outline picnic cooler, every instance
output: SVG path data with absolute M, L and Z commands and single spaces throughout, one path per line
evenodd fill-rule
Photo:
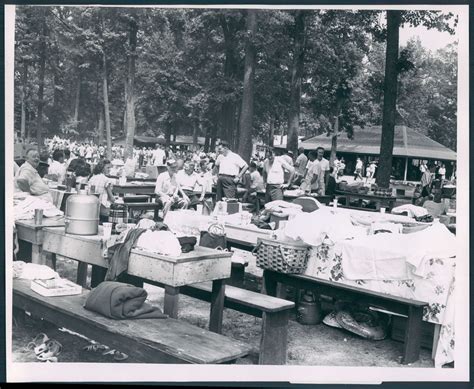
M 112 223 L 112 234 L 117 233 L 116 230 L 116 225 L 119 224 L 127 224 L 128 222 L 128 208 L 126 204 L 114 203 L 112 204 L 111 204 L 109 213 L 108 222 Z
M 89 195 L 81 192 L 81 193 L 69 196 L 66 202 L 65 223 L 65 232 L 69 234 L 80 235 L 98 235 L 98 229 L 100 209 L 100 205 L 99 198 L 93 195 Z
M 269 270 L 276 271 L 282 273 L 300 274 L 305 272 L 308 258 L 309 245 L 302 243 L 298 243 L 280 242 L 273 239 L 262 238 L 258 238 L 256 247 L 254 248 L 252 252 L 256 257 L 257 266 Z

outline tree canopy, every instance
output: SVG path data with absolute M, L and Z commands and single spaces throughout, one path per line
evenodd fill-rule
M 135 135 L 165 136 L 168 142 L 176 135 L 204 136 L 208 147 L 212 147 L 217 138 L 228 140 L 234 148 L 248 154 L 247 144 L 256 138 L 268 144 L 275 134 L 294 134 L 307 137 L 324 133 L 334 137 L 343 131 L 355 137 L 354 126 L 381 125 L 384 90 L 386 31 L 380 22 L 385 13 L 372 11 L 314 10 L 261 10 L 252 14 L 245 10 L 203 9 L 120 8 L 73 6 L 17 6 L 15 40 L 15 130 L 23 136 L 40 139 L 44 136 L 63 135 L 80 139 L 86 137 L 103 143 L 109 130 L 112 137 L 124 136 L 133 129 Z M 434 52 L 427 50 L 415 39 L 400 48 L 396 122 L 405 124 L 451 148 L 456 149 L 457 45 L 453 44 Z M 401 22 L 453 31 L 448 22 L 452 16 L 426 11 L 403 14 Z

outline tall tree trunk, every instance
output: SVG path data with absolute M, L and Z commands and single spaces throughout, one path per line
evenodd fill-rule
M 295 19 L 295 27 L 294 44 L 293 59 L 291 71 L 290 97 L 289 108 L 288 126 L 287 149 L 297 155 L 298 144 L 299 126 L 301 88 L 301 84 L 304 65 L 305 28 L 305 11 L 301 10 L 296 12 Z
M 236 30 L 231 20 L 227 20 L 225 15 L 220 15 L 220 23 L 223 30 L 224 40 L 224 51 L 225 55 L 224 66 L 224 76 L 226 81 L 230 84 L 232 84 L 237 75 L 238 62 L 236 52 L 236 40 L 235 36 Z M 237 104 L 235 100 L 227 100 L 223 102 L 220 115 L 221 115 L 221 125 L 222 127 L 220 133 L 221 139 L 228 141 L 230 144 L 234 144 L 235 135 L 237 127 Z M 227 87 L 225 91 L 228 94 L 233 93 L 233 89 Z
M 272 116 L 269 121 L 269 134 L 268 138 L 267 143 L 269 147 L 273 147 L 274 138 L 275 124 L 275 118 Z
M 214 124 L 211 130 L 210 145 L 210 151 L 213 152 L 215 151 L 217 136 L 217 128 Z
M 98 142 L 100 146 L 103 142 L 104 126 L 104 112 L 103 105 L 100 105 L 101 108 L 99 112 L 98 129 Z
M 240 123 L 239 144 L 238 151 L 242 158 L 248 162 L 250 161 L 253 143 L 252 142 L 253 117 L 254 105 L 254 83 L 256 55 L 256 51 L 254 43 L 257 29 L 257 11 L 248 9 L 247 12 L 247 35 L 245 53 L 245 64 L 243 86 L 242 109 L 241 107 Z
M 46 37 L 47 33 L 46 16 L 46 9 L 41 9 L 42 27 L 42 36 L 40 37 L 39 66 L 39 70 L 38 77 L 39 81 L 38 96 L 38 105 L 37 126 L 36 135 L 38 147 L 40 149 L 43 145 L 43 118 L 44 96 L 45 73 L 46 61 Z
M 210 151 L 210 145 L 211 131 L 209 125 L 206 130 L 205 139 L 204 148 L 204 152 L 207 153 Z
M 396 109 L 397 93 L 397 78 L 398 76 L 397 65 L 399 53 L 399 28 L 401 20 L 401 11 L 391 10 L 387 12 L 387 40 L 385 70 L 384 87 L 384 101 L 383 106 L 382 129 L 379 166 L 376 179 L 377 185 L 383 188 L 388 188 L 390 183 L 390 178 L 392 167 L 392 163 Z
M 103 78 L 102 82 L 103 88 L 103 94 L 104 112 L 106 135 L 107 149 L 106 153 L 108 159 L 111 160 L 112 158 L 112 145 L 111 132 L 110 115 L 108 93 L 107 70 L 107 66 L 105 52 L 103 52 L 103 64 L 102 62 L 103 68 L 102 76 Z
M 25 141 L 26 137 L 26 93 L 28 74 L 28 66 L 27 61 L 23 61 L 22 82 L 21 92 L 20 96 L 21 102 L 21 116 L 20 131 L 20 135 L 22 140 Z
M 336 113 L 334 121 L 333 128 L 331 136 L 331 145 L 330 162 L 329 160 L 330 166 L 334 166 L 334 162 L 336 158 L 337 152 L 337 142 L 340 130 L 340 123 L 339 119 L 341 114 L 342 103 L 342 99 L 338 98 L 336 102 Z
M 195 152 L 198 148 L 198 138 L 199 124 L 199 120 L 194 120 L 193 123 L 193 133 L 192 135 L 193 149 Z
M 81 85 L 82 83 L 81 76 L 79 73 L 76 86 L 75 102 L 74 109 L 74 125 L 76 132 L 78 129 L 79 112 L 80 102 Z
M 128 68 L 127 80 L 126 97 L 126 143 L 124 155 L 125 159 L 133 156 L 133 147 L 136 123 L 135 120 L 134 92 L 135 76 L 135 67 L 136 51 L 138 27 L 137 20 L 133 17 L 131 17 L 129 25 L 129 43 Z

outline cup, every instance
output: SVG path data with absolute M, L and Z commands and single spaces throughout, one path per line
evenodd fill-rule
M 112 230 L 112 223 L 110 222 L 104 222 L 103 225 L 103 236 L 104 240 L 108 240 L 111 238 Z
M 197 203 L 196 208 L 198 214 L 202 214 L 203 212 L 203 206 L 202 204 L 198 204 Z
M 385 215 L 386 209 L 385 207 L 381 207 L 380 210 L 380 211 L 383 215 L 384 213 Z
M 43 220 L 43 209 L 35 209 L 34 214 L 34 218 L 36 226 L 37 225 L 41 225 Z

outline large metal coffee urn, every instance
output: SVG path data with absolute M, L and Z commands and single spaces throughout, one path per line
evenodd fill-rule
M 66 202 L 65 223 L 65 232 L 70 234 L 79 235 L 98 235 L 98 230 L 100 211 L 100 202 L 98 197 L 94 195 L 89 195 L 86 191 L 82 191 L 77 194 L 69 196 Z

